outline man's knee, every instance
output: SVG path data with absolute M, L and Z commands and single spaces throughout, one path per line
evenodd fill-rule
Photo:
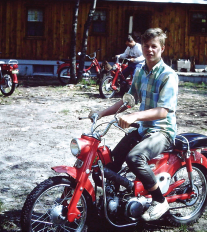
M 136 166 L 136 168 L 143 167 L 145 164 L 146 166 L 147 160 L 147 156 L 145 154 L 141 153 L 133 154 L 133 152 L 131 153 L 129 153 L 126 158 L 126 163 L 127 163 L 129 167 L 134 168 L 132 167 Z

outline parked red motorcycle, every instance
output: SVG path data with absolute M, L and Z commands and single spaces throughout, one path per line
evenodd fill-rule
M 9 60 L 7 64 L 5 61 L 0 61 L 0 89 L 2 94 L 6 96 L 10 96 L 14 91 L 18 83 L 17 74 L 19 73 L 18 66 L 18 61 L 16 60 Z
M 104 98 L 111 98 L 117 93 L 124 93 L 128 91 L 131 85 L 133 77 L 132 72 L 130 74 L 127 78 L 125 78 L 122 72 L 128 65 L 125 63 L 124 62 L 129 60 L 127 59 L 123 59 L 122 62 L 120 62 L 118 57 L 116 57 L 116 61 L 111 70 L 110 69 L 110 73 L 103 78 L 99 85 L 99 92 L 101 97 Z
M 94 223 L 90 218 L 95 215 L 99 215 L 107 221 L 112 226 L 116 228 L 124 228 L 130 226 L 137 226 L 142 223 L 141 216 L 145 210 L 149 207 L 152 201 L 151 195 L 145 190 L 141 182 L 131 173 L 130 169 L 126 166 L 117 174 L 105 166 L 112 161 L 110 150 L 105 144 L 99 146 L 103 137 L 109 130 L 112 125 L 127 133 L 126 131 L 118 126 L 117 114 L 122 111 L 122 107 L 132 107 L 136 104 L 134 98 L 129 94 L 125 94 L 123 98 L 124 103 L 117 113 L 112 121 L 110 121 L 103 132 L 97 130 L 97 125 L 98 114 L 93 114 L 91 118 L 92 122 L 91 133 L 87 134 L 82 134 L 81 138 L 72 139 L 71 144 L 71 152 L 77 159 L 73 167 L 65 166 L 67 165 L 52 167 L 55 172 L 65 174 L 65 175 L 52 177 L 37 185 L 34 189 L 28 196 L 22 210 L 22 216 L 21 221 L 22 227 L 22 231 L 33 232 L 62 231 L 66 232 L 73 231 L 83 231 L 86 227 L 86 223 L 90 227 L 90 222 Z M 167 219 L 172 225 L 177 226 L 188 225 L 196 222 L 205 210 L 207 203 L 207 136 L 201 134 L 189 133 L 185 133 L 177 135 L 175 145 L 172 149 L 166 151 L 149 161 L 149 164 L 156 176 L 158 183 L 163 194 L 166 198 L 170 206 L 169 211 L 163 217 Z M 102 187 L 102 193 L 97 194 L 98 185 Z M 89 178 L 92 173 L 93 183 Z
M 69 59 L 62 59 L 61 61 L 65 62 L 61 64 L 60 64 L 59 60 L 58 62 L 59 66 L 58 67 L 57 72 L 59 80 L 62 85 L 65 85 L 71 83 L 70 70 L 71 64 L 71 60 Z M 91 60 L 92 60 L 90 66 L 87 68 L 83 70 L 83 72 L 82 77 L 88 79 L 94 76 L 94 73 L 92 74 L 91 70 L 94 66 L 95 70 L 93 71 L 95 71 L 97 79 L 100 79 L 101 69 L 101 67 L 96 57 L 96 53 L 102 49 L 98 49 L 94 53 L 90 54 L 94 56 L 91 57 L 90 55 L 85 55 Z M 78 73 L 79 69 L 79 62 L 77 59 L 76 64 L 76 73 Z M 80 56 L 81 55 L 81 51 L 77 54 Z

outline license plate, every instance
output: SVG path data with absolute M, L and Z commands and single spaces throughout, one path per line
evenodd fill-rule
M 19 70 L 12 70 L 12 74 L 18 74 L 19 72 Z

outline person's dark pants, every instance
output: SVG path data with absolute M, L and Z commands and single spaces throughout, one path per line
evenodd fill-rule
M 114 161 L 112 164 L 106 165 L 111 169 L 117 173 L 121 168 L 123 163 L 126 161 L 130 169 L 143 184 L 145 189 L 150 190 L 157 182 L 155 176 L 153 172 L 149 166 L 147 162 L 161 153 L 168 148 L 169 148 L 173 141 L 165 133 L 159 132 L 149 133 L 142 137 L 139 134 L 137 130 L 133 131 L 121 139 L 121 140 L 117 145 L 112 152 L 112 156 L 114 157 Z
M 125 78 L 127 78 L 131 73 L 132 75 L 133 77 L 137 69 L 140 69 L 142 66 L 143 65 L 139 63 L 135 63 L 129 62 L 128 67 L 125 68 L 122 72 Z

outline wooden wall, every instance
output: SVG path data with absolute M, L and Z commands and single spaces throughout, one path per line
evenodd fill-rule
M 0 1 L 0 52 L 2 52 L 1 58 L 29 59 L 58 60 L 64 58 L 68 58 L 70 54 L 71 33 L 73 10 L 74 5 L 73 1 L 58 0 L 44 0 L 40 1 L 24 0 L 9 0 L 5 1 Z M 97 0 L 97 7 L 102 7 L 108 9 L 108 31 L 106 36 L 94 36 L 90 34 L 88 42 L 88 48 L 87 53 L 91 53 L 98 48 L 103 49 L 98 54 L 98 59 L 101 60 L 105 57 L 108 59 L 115 55 L 124 51 L 125 47 L 124 39 L 127 33 L 127 12 L 131 11 L 142 12 L 150 12 L 151 18 L 150 27 L 159 27 L 168 29 L 166 44 L 166 49 L 164 53 L 164 57 L 169 57 L 175 60 L 179 58 L 188 58 L 195 55 L 196 60 L 196 64 L 206 64 L 207 48 L 207 37 L 197 36 L 188 36 L 188 14 L 190 9 L 205 10 L 206 5 L 192 4 L 174 4 L 170 3 L 166 4 L 150 3 L 120 2 L 106 2 Z M 34 39 L 25 37 L 26 27 L 26 22 L 27 6 L 43 6 L 45 10 L 45 34 L 44 38 Z M 81 1 L 79 12 L 77 40 L 77 53 L 81 48 L 82 36 L 85 22 L 87 18 L 90 6 L 86 1 Z

